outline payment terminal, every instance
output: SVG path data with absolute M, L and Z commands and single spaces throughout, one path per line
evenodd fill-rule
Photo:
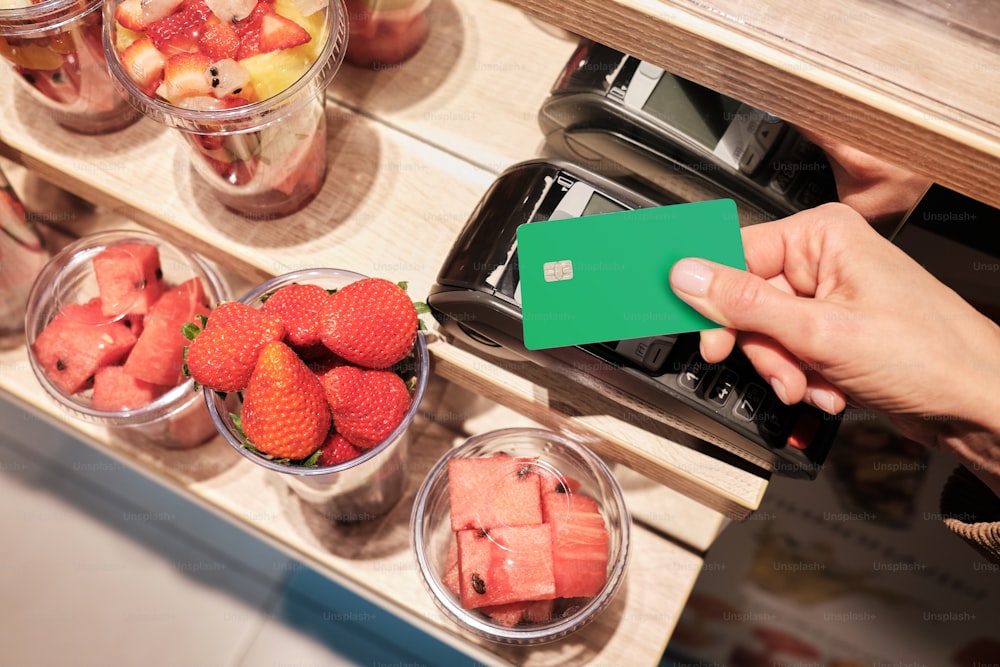
M 722 364 L 707 364 L 698 353 L 698 333 L 652 337 L 530 351 L 524 347 L 518 260 L 515 231 L 521 224 L 678 203 L 635 191 L 566 161 L 537 159 L 518 164 L 503 172 L 483 196 L 455 243 L 426 299 L 444 331 L 493 356 L 530 360 L 613 397 L 623 395 L 635 402 L 669 414 L 675 420 L 667 424 L 737 455 L 762 469 L 793 477 L 814 478 L 826 457 L 840 421 L 804 404 L 785 407 L 738 350 Z
M 822 151 L 781 119 L 668 72 L 659 67 L 592 41 L 582 40 L 539 111 L 539 122 L 552 152 L 606 175 L 631 174 L 687 202 L 730 196 L 742 207 L 741 219 L 755 222 L 782 217 L 836 198 L 836 188 L 829 165 Z

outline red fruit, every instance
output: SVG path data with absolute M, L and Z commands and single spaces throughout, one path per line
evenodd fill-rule
M 238 302 L 224 302 L 213 310 L 204 329 L 198 333 L 187 349 L 185 357 L 189 375 L 203 386 L 222 392 L 241 391 L 247 387 L 259 354 L 267 343 L 281 340 L 285 334 L 284 325 L 275 317 Z
M 275 457 L 297 460 L 310 456 L 324 443 L 330 430 L 331 417 L 322 386 L 318 379 L 292 349 L 280 341 L 266 343 L 260 354 L 245 393 L 241 416 L 242 428 L 248 440 L 260 451 Z
M 393 371 L 365 370 L 359 376 L 356 390 L 348 395 L 343 386 L 339 387 L 339 404 L 332 408 L 336 430 L 357 447 L 368 449 L 380 444 L 401 423 L 410 406 L 411 398 L 405 382 Z
M 156 48 L 150 39 L 145 37 L 135 40 L 121 53 L 121 63 L 131 77 L 146 94 L 153 95 L 163 79 L 163 70 L 167 59 L 165 55 Z
M 209 21 L 204 27 L 198 42 L 201 52 L 207 55 L 213 61 L 235 58 L 240 44 L 240 40 L 231 23 L 216 21 Z
M 331 409 L 335 411 L 346 405 L 348 400 L 352 400 L 361 389 L 362 381 L 361 377 L 363 372 L 360 368 L 342 361 L 334 362 L 315 371 L 324 388 L 327 399 Z
M 262 17 L 275 12 L 273 3 L 268 0 L 260 0 L 248 16 L 234 24 L 234 28 L 240 39 L 240 47 L 235 59 L 239 60 L 260 53 L 259 45 L 262 27 Z
M 361 455 L 363 451 L 355 446 L 343 436 L 340 433 L 332 432 L 320 448 L 320 454 L 315 463 L 320 466 L 330 466 L 339 464 L 353 459 Z
M 403 289 L 390 281 L 379 278 L 365 278 L 349 284 L 332 295 L 320 330 L 320 340 L 334 353 L 350 362 L 369 368 L 386 368 L 404 359 L 412 349 L 418 331 L 418 316 L 412 301 Z
M 94 373 L 93 390 L 90 406 L 97 410 L 112 412 L 135 409 L 145 406 L 167 391 L 171 387 L 148 382 L 136 378 L 125 371 L 123 366 L 103 366 Z
M 114 8 L 114 17 L 118 24 L 127 29 L 139 32 L 143 31 L 146 27 L 141 0 L 124 0 Z
M 125 314 L 145 314 L 159 298 L 164 289 L 159 253 L 156 246 L 142 242 L 125 242 L 110 245 L 98 253 L 92 260 L 95 278 L 97 283 L 102 314 L 112 318 Z
M 146 34 L 157 48 L 167 55 L 196 51 L 201 32 L 202 26 L 211 15 L 211 11 L 203 0 L 193 0 L 184 4 L 180 10 L 158 20 L 151 22 L 146 28 Z
M 286 329 L 286 342 L 293 347 L 306 348 L 320 344 L 319 333 L 321 318 L 327 307 L 331 295 L 323 288 L 314 284 L 296 284 L 287 285 L 274 292 L 264 303 L 261 310 L 274 315 L 281 319 Z
M 211 95 L 213 90 L 208 70 L 212 63 L 211 57 L 201 53 L 180 53 L 169 58 L 164 65 L 163 78 L 163 95 L 167 100 L 174 101 L 184 98 L 202 95 Z
M 295 22 L 276 13 L 269 13 L 262 16 L 260 27 L 260 35 L 258 43 L 259 52 L 263 53 L 290 48 L 309 42 L 312 38 L 307 31 Z

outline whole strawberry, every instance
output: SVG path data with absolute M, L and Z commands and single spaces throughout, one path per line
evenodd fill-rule
M 294 283 L 283 286 L 268 297 L 261 307 L 261 311 L 274 315 L 281 319 L 286 329 L 286 341 L 301 354 L 306 353 L 313 357 L 310 351 L 317 347 L 325 350 L 320 341 L 319 335 L 321 319 L 327 308 L 331 297 L 327 290 L 315 284 L 302 284 Z
M 340 392 L 338 404 L 332 408 L 335 429 L 354 445 L 362 449 L 368 449 L 382 442 L 402 421 L 411 404 L 411 397 L 406 384 L 398 374 L 388 370 L 363 370 L 356 379 L 352 393 Z
M 330 466 L 339 464 L 353 459 L 361 455 L 363 451 L 354 445 L 342 435 L 332 431 L 327 439 L 320 448 L 319 455 L 316 460 L 316 465 L 321 466 Z
M 314 374 L 290 347 L 279 341 L 271 341 L 263 347 L 245 392 L 241 415 L 242 429 L 248 440 L 260 451 L 278 458 L 303 459 L 314 453 L 326 440 L 331 424 L 331 416 L 322 385 Z
M 190 327 L 186 327 L 186 334 L 192 339 L 185 352 L 185 362 L 188 375 L 201 385 L 222 392 L 241 391 L 247 386 L 259 353 L 266 343 L 283 339 L 286 330 L 280 319 L 239 302 L 225 302 L 218 305 L 210 314 L 203 330 L 190 334 Z
M 352 363 L 368 368 L 382 369 L 391 366 L 406 357 L 412 349 L 418 331 L 418 314 L 413 302 L 403 289 L 390 281 L 379 278 L 364 278 L 343 287 L 332 295 L 321 323 L 320 338 L 323 344 L 337 355 Z

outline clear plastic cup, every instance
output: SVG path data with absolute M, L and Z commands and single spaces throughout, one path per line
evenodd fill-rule
M 156 235 L 141 231 L 115 230 L 86 236 L 68 245 L 54 255 L 38 275 L 30 292 L 24 322 L 29 361 L 36 378 L 52 399 L 73 417 L 107 426 L 113 436 L 172 449 L 184 449 L 199 446 L 214 436 L 216 432 L 200 392 L 196 391 L 193 380 L 187 379 L 141 407 L 116 412 L 93 408 L 90 388 L 70 394 L 48 377 L 35 350 L 35 343 L 46 325 L 67 305 L 84 303 L 99 294 L 92 259 L 104 249 L 117 244 L 138 242 L 157 246 L 164 283 L 177 285 L 193 277 L 199 277 L 210 307 L 229 298 L 228 287 L 220 276 L 203 258 Z M 123 320 L 128 314 L 107 315 L 107 323 Z
M 0 170 L 0 346 L 9 348 L 14 342 L 23 343 L 24 328 L 22 319 L 29 292 L 36 276 L 49 259 L 49 254 L 34 225 L 29 222 L 24 207 Z
M 429 355 L 423 332 L 418 332 L 412 354 L 395 367 L 403 375 L 416 377 L 410 406 L 401 423 L 381 442 L 355 458 L 336 465 L 307 467 L 276 462 L 243 445 L 243 437 L 234 422 L 234 416 L 239 414 L 242 403 L 239 393 L 229 392 L 225 396 L 206 388 L 204 394 L 212 418 L 225 440 L 246 459 L 274 473 L 298 497 L 329 520 L 347 523 L 374 519 L 384 515 L 397 505 L 405 492 L 408 480 L 408 451 L 411 439 L 410 425 L 416 416 L 429 379 Z M 269 295 L 281 287 L 294 283 L 315 284 L 327 289 L 337 289 L 365 277 L 358 273 L 332 268 L 312 268 L 286 273 L 260 284 L 241 298 L 241 302 L 259 308 Z
M 322 190 L 327 170 L 327 118 L 325 110 L 325 91 L 342 63 L 347 37 L 347 28 L 342 0 L 330 0 L 309 16 L 319 15 L 322 20 L 315 25 L 322 47 L 310 41 L 308 52 L 298 51 L 295 56 L 279 62 L 276 52 L 261 54 L 249 71 L 266 85 L 254 86 L 263 99 L 239 106 L 177 106 L 140 85 L 122 61 L 123 48 L 136 37 L 122 29 L 121 35 L 113 13 L 122 0 L 108 0 L 105 5 L 104 45 L 111 74 L 122 95 L 146 116 L 177 130 L 189 148 L 191 164 L 216 199 L 233 212 L 253 219 L 264 220 L 287 216 L 304 208 Z M 316 53 L 316 57 L 300 76 L 294 65 L 303 65 L 298 56 Z
M 99 134 L 119 130 L 137 121 L 142 116 L 118 94 L 109 75 L 102 44 L 102 0 L 44 0 L 35 4 L 27 0 L 22 7 L 0 9 L 0 53 L 13 69 L 19 82 L 58 124 L 69 130 L 85 134 Z
M 411 542 L 425 586 L 440 610 L 466 632 L 499 643 L 526 645 L 543 643 L 563 638 L 589 624 L 611 603 L 624 581 L 631 552 L 631 519 L 620 487 L 609 468 L 589 449 L 554 432 L 531 428 L 509 428 L 485 433 L 470 438 L 444 455 L 429 472 L 416 494 L 411 517 Z M 557 602 L 554 615 L 549 620 L 519 624 L 509 627 L 497 622 L 478 610 L 466 609 L 444 581 L 453 534 L 451 529 L 448 464 L 451 459 L 489 457 L 502 452 L 516 458 L 537 459 L 532 469 L 546 472 L 553 479 L 574 479 L 580 484 L 576 491 L 596 500 L 609 534 L 609 551 L 605 584 L 598 594 L 589 599 Z M 485 487 L 481 492 L 488 496 L 492 491 Z
M 401 63 L 415 55 L 426 41 L 429 35 L 429 25 L 426 13 L 431 0 L 345 0 L 349 19 L 349 39 L 346 56 L 347 62 L 358 67 L 377 68 Z

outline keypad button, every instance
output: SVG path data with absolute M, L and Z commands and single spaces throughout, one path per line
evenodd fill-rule
M 747 386 L 739 400 L 734 405 L 733 411 L 736 416 L 747 421 L 752 421 L 763 403 L 767 395 L 765 388 L 756 384 L 751 384 Z
M 711 369 L 709 364 L 703 360 L 699 355 L 694 355 L 678 374 L 677 379 L 677 383 L 683 388 L 691 392 L 696 392 L 704 379 L 709 373 Z
M 732 369 L 722 369 L 718 374 L 710 389 L 706 392 L 705 399 L 719 407 L 721 407 L 725 405 L 735 391 L 736 386 L 739 380 L 739 376 Z

